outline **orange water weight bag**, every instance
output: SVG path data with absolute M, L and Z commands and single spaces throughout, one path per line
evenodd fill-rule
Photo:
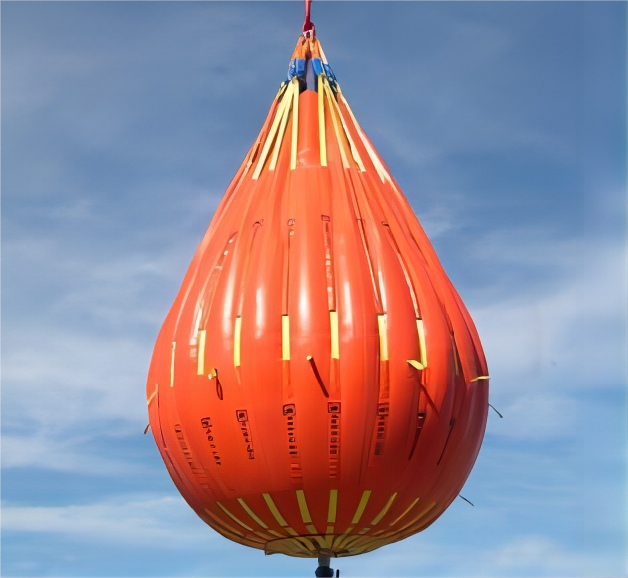
M 408 537 L 432 524 L 458 495 L 476 459 L 484 434 L 488 405 L 488 371 L 478 335 L 470 317 L 403 194 L 352 113 L 312 29 L 299 38 L 289 69 L 260 133 L 225 194 L 192 261 L 158 337 L 148 375 L 147 398 L 151 430 L 172 479 L 187 502 L 208 525 L 230 540 L 272 553 L 303 557 L 356 555 Z

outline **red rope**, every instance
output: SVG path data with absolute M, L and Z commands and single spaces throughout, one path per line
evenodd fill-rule
M 309 31 L 314 31 L 314 25 L 310 19 L 310 12 L 312 0 L 304 0 L 305 4 L 305 18 L 303 28 L 303 32 L 305 33 Z

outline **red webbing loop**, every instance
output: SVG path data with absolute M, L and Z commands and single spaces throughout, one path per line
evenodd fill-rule
M 310 19 L 310 13 L 312 0 L 304 0 L 305 6 L 305 18 L 303 28 L 303 32 L 304 34 L 311 31 L 314 33 L 314 25 Z

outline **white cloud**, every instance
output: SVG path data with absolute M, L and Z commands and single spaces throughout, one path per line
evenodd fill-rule
M 526 576 L 555 577 L 562 576 L 571 578 L 576 577 L 617 576 L 621 569 L 616 560 L 606 559 L 604 554 L 585 549 L 566 547 L 550 537 L 540 534 L 531 535 L 523 534 L 501 541 L 498 537 L 493 546 L 482 547 L 472 538 L 465 540 L 457 539 L 447 547 L 439 540 L 421 534 L 373 553 L 354 558 L 332 560 L 332 567 L 340 568 L 343 575 L 362 576 L 385 576 L 389 575 L 404 576 L 472 576 L 517 577 Z
M 537 282 L 533 291 L 526 292 L 517 287 L 501 287 L 501 300 L 476 306 L 473 311 L 485 348 L 494 385 L 513 393 L 525 385 L 525 392 L 538 391 L 539 386 L 547 392 L 564 392 L 601 386 L 618 386 L 625 382 L 626 336 L 626 290 L 625 269 L 626 249 L 623 244 L 574 244 L 568 251 L 564 251 L 564 243 L 549 244 L 544 242 L 531 252 L 538 254 L 541 274 L 545 268 L 551 271 L 545 292 Z M 529 253 L 519 254 L 517 248 L 502 238 L 500 255 L 504 258 L 511 255 L 515 266 L 524 266 Z M 513 293 L 513 299 L 507 296 L 509 288 Z
M 2 466 L 5 471 L 12 468 L 26 468 L 69 473 L 79 473 L 83 475 L 95 475 L 100 477 L 135 476 L 148 470 L 144 462 L 134 462 L 130 460 L 118 459 L 110 456 L 112 448 L 105 452 L 94 450 L 96 436 L 89 438 L 86 430 L 75 436 L 61 435 L 54 431 L 30 435 L 18 435 L 6 434 L 2 436 Z M 142 433 L 138 431 L 138 437 Z
M 75 540 L 85 542 L 151 546 L 159 542 L 160 548 L 201 547 L 212 547 L 216 536 L 192 511 L 179 496 L 159 496 L 136 495 L 118 497 L 91 504 L 56 506 L 23 506 L 2 504 L 2 531 L 17 532 L 59 534 L 70 536 Z
M 549 576 L 565 576 L 570 578 L 577 576 L 614 576 L 619 569 L 615 563 L 609 563 L 602 554 L 597 554 L 589 550 L 580 550 L 568 549 L 548 537 L 540 535 L 523 535 L 486 553 L 485 569 L 486 575 L 499 576 L 521 576 L 526 575 Z

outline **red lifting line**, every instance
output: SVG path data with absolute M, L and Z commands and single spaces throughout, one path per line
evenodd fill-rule
M 314 32 L 315 29 L 313 24 L 310 19 L 310 12 L 312 0 L 304 0 L 305 4 L 305 18 L 303 28 L 303 34 L 310 31 Z

